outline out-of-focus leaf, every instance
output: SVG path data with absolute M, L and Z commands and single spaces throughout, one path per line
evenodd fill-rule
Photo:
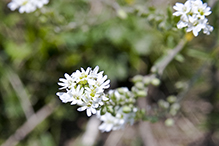
M 187 53 L 189 57 L 190 56 L 198 59 L 206 60 L 209 59 L 210 55 L 209 57 L 209 53 L 206 53 L 202 51 L 193 49 L 188 49 Z
M 5 43 L 5 50 L 8 55 L 14 60 L 22 60 L 26 59 L 30 56 L 32 51 L 30 45 L 26 44 L 15 44 L 14 42 L 10 41 L 9 41 Z

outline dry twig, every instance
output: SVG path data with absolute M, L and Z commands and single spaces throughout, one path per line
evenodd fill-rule
M 11 70 L 12 69 L 7 68 L 7 77 L 16 93 L 16 94 L 18 97 L 20 101 L 21 105 L 22 108 L 26 117 L 26 119 L 27 119 L 33 115 L 34 113 L 34 111 L 32 107 L 31 103 L 29 99 L 29 97 L 25 89 L 21 80 L 18 75 Z
M 51 102 L 40 109 L 37 113 L 32 115 L 21 127 L 17 129 L 15 133 L 8 138 L 2 145 L 3 146 L 14 146 L 18 144 L 18 142 L 25 138 L 31 131 L 35 129 L 35 127 L 41 123 L 44 120 L 51 114 L 52 114 L 54 110 L 58 107 L 58 105 L 55 101 L 51 101 Z

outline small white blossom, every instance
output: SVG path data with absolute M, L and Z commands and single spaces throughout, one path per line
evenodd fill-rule
M 203 33 L 209 35 L 211 31 L 212 32 L 213 31 L 213 27 L 212 26 L 207 24 L 203 31 Z
M 122 107 L 116 107 L 117 111 L 116 115 L 114 116 L 109 113 L 108 112 L 103 115 L 97 114 L 98 116 L 96 117 L 100 118 L 100 119 L 103 123 L 99 126 L 99 130 L 101 130 L 103 132 L 110 132 L 111 130 L 115 130 L 124 129 L 125 125 L 128 124 L 132 125 L 134 123 L 135 119 L 135 117 L 137 109 L 135 107 L 132 112 L 128 113 L 124 113 L 122 110 Z
M 190 1 L 186 1 L 185 4 L 180 3 L 176 3 L 174 7 L 173 5 L 173 10 L 174 8 L 175 10 L 177 11 L 172 14 L 175 16 L 181 16 L 186 18 L 188 13 L 189 13 L 191 9 L 191 5 Z
M 72 87 L 72 86 L 76 85 L 76 84 L 73 78 L 66 73 L 64 75 L 66 79 L 62 78 L 61 78 L 58 80 L 62 82 L 58 82 L 58 86 L 59 85 L 64 87 L 58 88 L 61 89 L 59 90 L 68 88 L 71 89 Z
M 12 0 L 9 4 L 8 2 L 8 7 L 13 11 L 17 9 L 18 9 L 19 13 L 25 13 L 23 12 L 30 13 L 34 11 L 38 8 L 41 8 L 43 5 L 48 4 L 49 0 Z
M 59 96 L 60 100 L 62 100 L 63 103 L 72 102 L 73 101 L 73 97 L 68 94 L 70 93 L 61 92 L 57 92 L 56 95 Z
M 74 105 L 80 103 L 80 102 L 84 95 L 83 96 L 84 88 L 82 88 L 79 86 L 76 87 L 78 88 L 72 88 L 69 93 L 72 98 L 73 96 L 73 99 L 71 103 L 71 105 Z
M 34 5 L 39 8 L 40 8 L 44 7 L 42 6 L 49 3 L 49 0 L 32 0 L 33 4 Z
M 96 114 L 96 110 L 104 104 L 104 100 L 105 101 L 109 99 L 105 96 L 104 91 L 105 89 L 109 88 L 109 86 L 110 80 L 107 80 L 107 75 L 103 76 L 103 71 L 98 73 L 99 68 L 98 66 L 93 70 L 89 67 L 85 70 L 81 67 L 81 71 L 77 70 L 71 74 L 71 76 L 66 73 L 64 74 L 65 78 L 60 78 L 58 84 L 58 85 L 63 86 L 59 89 L 66 89 L 66 92 L 59 92 L 56 94 L 64 103 L 69 102 L 71 102 L 71 106 L 76 104 L 80 107 L 76 110 L 81 111 L 85 111 L 86 109 L 87 116 L 91 116 L 92 114 Z
M 87 97 L 88 96 L 84 96 L 80 102 L 77 103 L 79 104 L 77 105 L 82 106 L 76 110 L 81 111 L 87 110 L 86 111 L 88 117 L 89 117 L 93 114 L 96 114 L 96 108 L 100 107 L 98 106 L 100 105 L 96 102 L 92 101 L 92 99 Z
M 177 24 L 177 28 L 181 29 L 182 28 L 187 27 L 186 31 L 188 32 L 192 31 L 194 35 L 194 36 L 198 36 L 198 34 L 202 29 L 203 31 L 203 33 L 208 35 L 213 31 L 213 27 L 209 25 L 208 24 L 208 19 L 205 17 L 211 14 L 211 8 L 207 6 L 207 3 L 204 3 L 200 0 L 188 0 L 185 3 L 185 4 L 180 3 L 176 3 L 174 7 L 173 5 L 173 9 L 177 11 L 172 14 L 175 16 L 180 16 L 180 19 L 178 23 Z
M 204 19 L 206 15 L 207 16 L 211 14 L 210 8 L 211 10 L 211 8 L 207 6 L 207 3 L 202 4 L 204 3 L 200 0 L 195 0 L 197 1 L 192 1 L 192 2 L 195 7 L 193 7 L 193 13 L 197 15 L 199 18 Z
M 103 132 L 110 132 L 112 130 L 116 130 L 120 129 L 124 127 L 124 123 L 125 123 L 124 119 L 121 119 L 113 116 L 109 113 L 107 113 L 100 117 L 100 120 L 104 122 L 99 126 L 99 130 L 101 130 Z

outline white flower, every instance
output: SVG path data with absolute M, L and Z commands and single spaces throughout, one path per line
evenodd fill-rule
M 188 22 L 180 20 L 177 24 L 177 27 L 180 29 L 184 27 L 188 26 Z
M 192 31 L 194 35 L 194 36 L 198 36 L 198 33 L 207 26 L 206 25 L 206 24 L 208 20 L 206 18 L 204 19 L 198 19 L 196 16 L 192 17 L 190 16 L 189 18 L 190 22 L 186 31 L 188 32 Z
M 27 12 L 25 13 L 30 13 L 34 11 L 38 8 L 41 8 L 43 5 L 48 3 L 50 1 L 48 0 L 12 0 L 9 4 L 8 2 L 8 7 L 13 11 L 17 9 L 19 9 L 17 10 L 21 13 Z
M 61 92 L 57 92 L 56 95 L 59 96 L 60 100 L 62 100 L 63 103 L 72 102 L 73 101 L 73 97 L 68 94 L 70 93 Z
M 212 8 L 208 7 L 207 8 L 207 3 L 202 4 L 204 3 L 200 0 L 197 0 L 192 2 L 194 6 L 195 6 L 197 7 L 193 7 L 193 13 L 197 14 L 198 17 L 202 19 L 206 18 L 204 17 L 210 15 L 211 13 L 210 9 Z
M 58 82 L 58 86 L 59 85 L 64 87 L 59 88 L 60 90 L 63 89 L 69 88 L 70 90 L 73 86 L 77 85 L 76 84 L 73 78 L 66 73 L 64 75 L 66 79 L 62 78 L 61 78 L 58 80 L 62 82 Z
M 89 74 L 90 78 L 97 78 L 99 74 L 103 74 L 103 71 L 102 71 L 98 73 L 99 67 L 100 66 L 96 66 L 93 71 L 89 72 L 91 73 Z
M 110 80 L 107 80 L 106 82 L 107 76 L 108 75 L 103 76 L 102 74 L 99 74 L 97 77 L 95 82 L 92 81 L 94 80 L 89 80 L 90 84 L 91 84 L 99 88 L 101 88 L 105 89 L 109 88 L 110 84 L 109 86 Z
M 71 102 L 71 106 L 76 104 L 80 107 L 76 110 L 81 111 L 82 111 L 86 110 L 87 116 L 91 116 L 92 114 L 96 114 L 97 107 L 98 108 L 105 104 L 103 103 L 108 99 L 104 93 L 105 88 L 106 89 L 110 87 L 109 86 L 110 80 L 107 80 L 107 75 L 103 76 L 103 71 L 98 73 L 99 68 L 100 67 L 96 66 L 93 71 L 89 66 L 85 71 L 82 67 L 81 71 L 77 70 L 71 74 L 71 76 L 66 73 L 64 74 L 65 78 L 60 78 L 58 84 L 58 85 L 63 86 L 59 89 L 66 89 L 66 93 L 64 92 L 58 92 L 57 95 L 64 103 L 69 102 Z
M 18 8 L 19 8 L 19 12 L 22 13 L 27 12 L 25 13 L 29 13 L 32 12 L 36 10 L 36 7 L 33 5 L 31 0 L 12 0 L 8 5 L 9 8 L 13 11 Z
M 76 89 L 74 88 L 71 89 L 69 93 L 72 98 L 73 96 L 73 99 L 71 103 L 71 105 L 76 105 L 74 104 L 80 103 L 81 100 L 84 95 L 83 94 L 84 88 L 82 88 L 79 86 L 78 85 Z
M 209 35 L 212 30 L 213 32 L 213 27 L 209 25 L 208 24 L 208 19 L 205 17 L 211 14 L 210 7 L 208 7 L 206 3 L 204 3 L 200 0 L 188 0 L 184 3 L 186 4 L 178 3 L 177 2 L 173 8 L 177 11 L 172 14 L 175 16 L 180 16 L 180 19 L 178 23 L 177 24 L 177 28 L 181 29 L 182 28 L 187 27 L 186 31 L 188 32 L 192 31 L 194 35 L 194 36 L 198 36 L 198 34 L 203 28 L 203 33 Z
M 209 35 L 211 31 L 212 32 L 213 31 L 213 27 L 207 24 L 203 31 L 203 33 Z
M 86 70 L 86 72 L 82 67 L 81 69 L 81 73 L 79 70 L 75 70 L 77 71 L 73 73 L 72 76 L 73 78 L 74 76 L 74 81 L 75 79 L 76 83 L 80 83 L 79 82 L 83 84 L 87 84 L 88 80 L 88 76 L 90 72 L 91 68 L 89 66 Z
M 41 8 L 42 8 L 42 6 L 49 3 L 49 0 L 32 0 L 33 3 L 36 7 Z
M 77 105 L 82 106 L 76 110 L 81 111 L 87 110 L 86 111 L 87 115 L 89 118 L 92 114 L 96 114 L 96 107 L 97 109 L 99 105 L 98 103 L 93 101 L 90 97 L 91 96 L 84 96 L 80 102 L 77 103 L 79 104 Z
M 110 113 L 107 113 L 103 115 L 100 117 L 101 122 L 102 121 L 104 122 L 99 126 L 99 130 L 101 130 L 103 132 L 110 132 L 112 130 L 117 130 L 123 128 L 125 123 L 124 119 L 112 116 Z
M 88 78 L 91 78 L 88 80 L 89 84 L 96 86 L 94 87 L 102 88 L 104 89 L 109 88 L 110 84 L 109 86 L 110 80 L 107 80 L 106 82 L 107 76 L 108 75 L 103 76 L 103 71 L 102 71 L 99 73 L 97 73 L 99 69 L 99 68 L 100 67 L 96 66 L 93 71 L 91 71 Z M 93 78 L 96 79 L 94 82 Z
M 185 4 L 180 3 L 176 3 L 174 7 L 173 5 L 173 10 L 174 8 L 177 12 L 172 13 L 174 14 L 172 15 L 177 16 L 187 17 L 187 15 L 190 11 L 191 9 L 191 5 L 190 1 L 186 1 L 188 2 L 185 2 Z
M 122 107 L 116 107 L 117 111 L 116 109 L 117 112 L 115 116 L 113 116 L 109 113 L 108 112 L 103 115 L 100 115 L 98 111 L 97 117 L 100 118 L 101 122 L 102 121 L 104 122 L 99 126 L 99 130 L 101 130 L 103 132 L 110 132 L 112 130 L 117 130 L 122 129 L 124 128 L 126 124 L 130 124 L 131 125 L 133 124 L 135 120 L 135 115 L 137 114 L 135 114 L 137 110 L 135 107 L 132 112 L 128 113 L 124 113 L 122 110 Z

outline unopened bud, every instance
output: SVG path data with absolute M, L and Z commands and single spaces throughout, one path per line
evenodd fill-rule
M 151 78 L 149 76 L 145 76 L 143 79 L 143 82 L 145 85 L 149 85 L 151 81 Z
M 107 111 L 106 107 L 104 106 L 105 107 L 101 108 L 100 113 L 102 115 L 104 115 Z
M 165 125 L 168 126 L 173 126 L 174 124 L 174 120 L 170 118 L 169 118 L 165 120 Z
M 172 95 L 171 97 L 170 95 L 167 99 L 167 100 L 169 103 L 173 103 L 176 102 L 177 99 L 176 96 Z
M 127 100 L 130 102 L 128 103 L 135 103 L 137 101 L 135 99 L 131 98 Z
M 157 71 L 157 67 L 155 66 L 154 65 L 151 69 L 152 74 L 153 73 L 156 73 Z
M 158 78 L 154 78 L 153 80 L 152 78 L 151 84 L 155 86 L 158 86 L 160 84 L 160 80 Z
M 184 83 L 181 81 L 180 81 L 176 83 L 175 86 L 177 89 L 181 89 L 185 88 L 185 83 Z
M 129 113 L 133 110 L 128 106 L 124 106 L 122 110 L 123 110 L 124 113 Z
M 132 80 L 133 83 L 141 82 L 143 80 L 143 76 L 141 75 L 137 75 L 133 77 Z
M 135 93 L 139 90 L 134 86 L 131 88 L 131 90 L 134 94 Z
M 139 91 L 136 92 L 136 93 L 138 97 L 146 97 L 147 95 L 147 91 L 141 90 Z
M 110 106 L 108 106 L 107 109 L 108 112 L 112 114 L 114 111 L 112 107 Z
M 129 91 L 128 88 L 124 87 L 120 87 L 122 88 L 117 88 L 117 91 L 121 94 L 123 94 Z
M 169 108 L 169 103 L 161 99 L 161 100 L 158 101 L 158 105 L 162 108 L 167 109 Z
M 173 116 L 175 116 L 177 113 L 178 112 L 174 109 L 170 109 L 169 113 Z
M 136 86 L 140 91 L 140 89 L 144 89 L 144 84 L 142 82 L 138 82 L 135 84 L 135 88 Z
M 171 109 L 173 109 L 177 111 L 180 109 L 180 105 L 177 103 L 173 103 L 175 104 L 171 105 Z
M 117 15 L 122 19 L 126 19 L 127 18 L 127 14 L 124 10 L 120 9 L 117 11 Z

